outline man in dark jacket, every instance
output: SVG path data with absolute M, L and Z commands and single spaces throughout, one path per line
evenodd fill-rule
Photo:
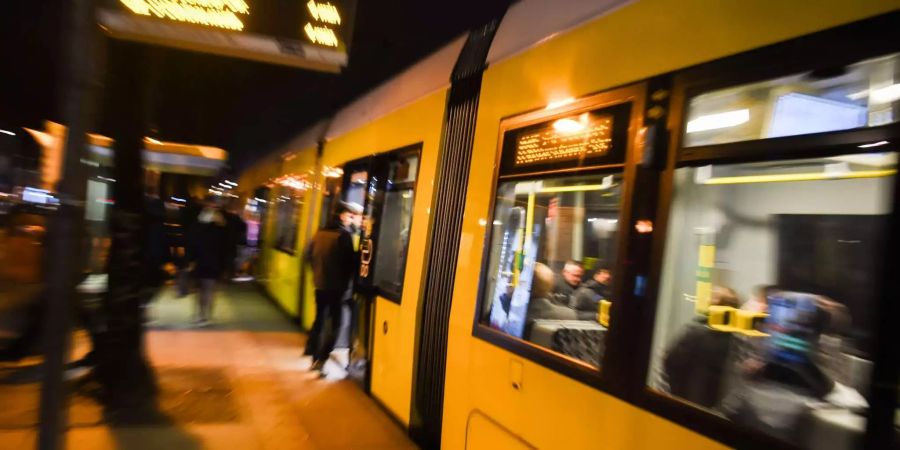
M 569 306 L 570 302 L 570 298 L 581 284 L 584 273 L 584 269 L 582 263 L 574 260 L 568 260 L 564 265 L 559 276 L 556 278 L 552 294 L 552 298 L 555 303 L 565 306 Z
M 198 310 L 197 325 L 202 326 L 208 326 L 212 318 L 213 306 L 217 281 L 221 278 L 226 266 L 226 258 L 228 238 L 226 221 L 214 199 L 210 198 L 206 202 L 205 206 L 200 213 L 187 238 L 187 255 L 192 275 L 199 280 Z
M 341 202 L 337 217 L 315 235 L 306 252 L 306 259 L 312 268 L 314 277 L 316 308 L 316 316 L 307 342 L 305 354 L 313 356 L 312 370 L 321 371 L 334 347 L 341 322 L 342 310 L 342 301 L 347 295 L 348 290 L 352 289 L 352 282 L 359 265 L 359 257 L 354 247 L 351 228 L 357 217 L 363 211 L 356 205 Z M 329 327 L 326 331 L 326 321 Z
M 611 300 L 611 273 L 609 269 L 605 267 L 601 267 L 594 274 L 591 279 L 582 284 L 574 293 L 571 298 L 570 307 L 576 310 L 597 313 L 599 300 Z
M 663 375 L 670 393 L 698 405 L 710 408 L 718 406 L 723 394 L 723 383 L 726 373 L 726 362 L 729 358 L 729 351 L 732 340 L 731 333 L 715 330 L 707 325 L 708 318 L 704 315 L 697 317 L 686 325 L 681 335 L 670 346 L 663 362 Z M 733 289 L 721 286 L 713 286 L 710 304 L 723 306 L 738 307 L 739 302 Z

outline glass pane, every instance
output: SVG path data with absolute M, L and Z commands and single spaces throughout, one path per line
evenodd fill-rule
M 897 153 L 880 153 L 785 161 L 712 166 L 678 169 L 660 289 L 649 385 L 657 390 L 682 399 L 741 424 L 809 448 L 854 448 L 864 432 L 875 317 L 881 292 L 880 267 L 886 236 L 886 217 L 890 214 Z
M 415 182 L 417 176 L 418 156 L 413 155 L 396 161 L 392 161 L 390 165 L 390 174 L 388 184 L 389 189 L 394 185 L 405 183 L 410 183 Z
M 877 126 L 897 122 L 900 114 L 900 53 L 868 60 L 836 70 L 814 71 L 706 93 L 691 99 L 688 108 L 688 120 L 685 131 L 685 146 L 690 147 Z
M 335 206 L 335 198 L 339 195 L 343 171 L 336 168 L 326 168 L 325 174 L 326 176 L 322 193 L 322 201 L 319 219 L 319 228 L 325 228 L 329 219 L 333 214 Z
M 389 175 L 380 214 L 381 220 L 376 246 L 374 284 L 383 290 L 399 297 L 402 293 L 402 289 L 413 209 L 414 190 L 411 184 L 416 181 L 419 157 L 414 154 L 390 162 L 388 171 Z
M 296 252 L 296 247 L 298 231 L 298 221 L 302 211 L 302 199 L 301 194 L 290 188 L 281 188 L 275 195 L 273 199 L 275 208 L 274 239 L 273 246 L 278 249 L 291 253 Z
M 515 337 L 527 340 L 553 351 L 598 367 L 602 358 L 609 308 L 614 301 L 611 295 L 612 274 L 610 268 L 614 261 L 620 209 L 621 174 L 608 174 L 501 183 L 498 189 L 491 234 L 491 253 L 484 281 L 482 322 Z
M 345 202 L 354 203 L 361 206 L 366 204 L 366 199 L 368 179 L 368 172 L 363 170 L 354 172 L 350 176 L 349 183 L 346 192 L 343 193 L 343 199 Z
M 398 295 L 402 293 L 402 288 L 413 208 L 413 189 L 404 190 L 385 193 L 382 221 L 377 242 L 374 283 L 379 287 L 391 293 Z

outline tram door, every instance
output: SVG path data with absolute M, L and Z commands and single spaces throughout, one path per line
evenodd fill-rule
M 357 243 L 360 256 L 360 269 L 354 284 L 355 294 L 343 321 L 339 346 L 350 347 L 349 376 L 368 389 L 370 382 L 370 371 L 373 354 L 373 331 L 374 309 L 378 300 L 400 303 L 413 210 L 414 191 L 419 159 L 419 147 L 411 149 L 403 149 L 379 155 L 349 164 L 345 168 L 341 201 L 361 204 L 364 210 L 359 226 Z

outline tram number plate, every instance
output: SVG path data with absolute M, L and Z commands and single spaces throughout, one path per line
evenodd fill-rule
M 516 141 L 515 166 L 523 166 L 581 159 L 605 155 L 612 147 L 612 137 L 613 117 L 609 115 L 602 115 L 582 114 L 581 116 L 559 119 L 536 131 L 519 135 Z

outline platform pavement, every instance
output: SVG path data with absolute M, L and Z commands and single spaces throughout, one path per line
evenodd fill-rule
M 160 420 L 127 427 L 113 427 L 104 422 L 99 407 L 83 395 L 76 393 L 70 409 L 73 424 L 66 436 L 67 448 L 80 450 L 133 449 L 162 449 L 171 450 L 214 449 L 231 450 L 254 449 L 264 450 L 411 449 L 416 448 L 403 431 L 354 382 L 338 379 L 341 371 L 333 364 L 328 365 L 332 375 L 324 380 L 307 371 L 310 361 L 299 357 L 305 337 L 267 300 L 250 285 L 228 285 L 220 294 L 215 314 L 216 325 L 201 330 L 190 327 L 193 297 L 175 298 L 171 289 L 164 290 L 151 306 L 146 349 L 158 377 Z M 34 447 L 37 384 L 25 385 L 0 385 L 0 405 L 12 400 L 21 407 L 0 414 L 0 449 L 25 449 Z M 79 347 L 87 345 L 82 336 Z

